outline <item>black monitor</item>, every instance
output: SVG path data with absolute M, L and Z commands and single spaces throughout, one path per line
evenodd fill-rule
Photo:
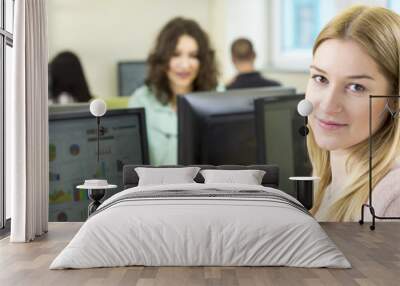
M 83 111 L 89 111 L 90 107 L 90 102 L 82 102 L 84 103 L 79 102 L 79 103 L 58 104 L 51 104 L 48 106 L 49 112 L 49 114 L 57 113 L 62 112 Z
M 106 198 L 122 189 L 122 172 L 124 164 L 148 164 L 149 160 L 144 112 L 143 108 L 134 109 L 124 109 L 107 111 L 105 115 L 101 117 L 100 156 L 99 164 L 97 164 L 97 129 L 96 118 L 87 111 L 80 111 L 49 114 L 49 217 L 49 221 L 84 221 L 87 217 L 88 198 L 86 190 L 77 190 L 76 186 L 84 183 L 84 179 L 106 178 L 110 184 L 117 184 L 118 188 L 106 193 Z
M 257 158 L 259 163 L 264 164 L 275 164 L 279 166 L 280 175 L 279 182 L 279 188 L 284 191 L 295 196 L 295 187 L 293 182 L 287 179 L 292 176 L 307 176 L 311 175 L 311 168 L 306 149 L 306 137 L 302 136 L 299 131 L 300 127 L 304 126 L 304 118 L 297 113 L 297 105 L 300 100 L 304 99 L 304 94 L 299 94 L 290 96 L 261 98 L 255 101 L 256 113 Z
M 144 84 L 145 79 L 147 75 L 148 67 L 146 61 L 128 61 L 124 62 L 118 62 L 118 76 L 119 96 L 128 96 L 132 94 L 136 89 Z
M 178 97 L 178 164 L 211 164 L 215 165 L 234 164 L 248 165 L 257 163 L 255 126 L 254 115 L 254 99 L 262 97 L 295 94 L 295 88 L 273 87 L 261 88 L 233 90 L 223 92 L 203 92 L 193 93 Z

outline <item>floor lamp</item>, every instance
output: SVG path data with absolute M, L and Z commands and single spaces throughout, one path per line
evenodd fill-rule
M 95 178 L 97 179 L 91 179 L 85 180 L 83 185 L 76 186 L 79 189 L 87 189 L 89 198 L 93 201 L 88 205 L 88 216 L 95 212 L 100 205 L 103 198 L 106 190 L 115 188 L 118 186 L 108 184 L 107 179 L 101 179 Z M 107 109 L 106 105 L 104 101 L 100 99 L 96 99 L 91 102 L 90 107 L 90 111 L 93 116 L 96 117 L 97 125 L 97 166 L 99 163 L 100 155 L 100 135 L 101 131 L 100 124 L 100 118 L 106 113 Z
M 372 225 L 370 225 L 370 230 L 375 230 L 375 222 L 376 218 L 383 220 L 391 220 L 396 219 L 394 220 L 400 219 L 400 217 L 384 217 L 376 215 L 375 210 L 373 206 L 372 195 L 372 100 L 378 98 L 382 99 L 383 97 L 387 100 L 391 98 L 395 99 L 400 100 L 400 96 L 375 95 L 370 95 L 369 98 L 369 156 L 369 196 L 368 203 L 363 204 L 361 208 L 361 219 L 358 221 L 361 226 L 364 222 L 364 209 L 368 207 L 372 216 Z M 387 103 L 383 112 L 388 111 L 392 119 L 395 120 L 398 115 L 398 111 L 392 111 Z
M 301 200 L 304 206 L 309 210 L 313 207 L 314 195 L 313 196 L 314 181 L 319 180 L 319 177 L 311 176 L 293 176 L 288 179 L 295 182 L 296 190 L 296 199 Z M 304 117 L 304 125 L 300 127 L 299 131 L 300 135 L 304 136 L 305 153 L 307 153 L 307 137 L 309 130 L 307 126 L 308 122 L 308 116 L 313 112 L 313 106 L 311 102 L 307 99 L 303 99 L 298 103 L 297 107 L 297 111 L 300 116 Z M 304 159 L 307 163 L 307 154 Z

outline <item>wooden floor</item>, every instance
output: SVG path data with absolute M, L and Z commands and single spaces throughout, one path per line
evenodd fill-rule
M 391 222 L 389 223 L 378 223 L 375 231 L 370 231 L 367 225 L 361 226 L 355 223 L 328 223 L 322 224 L 330 237 L 344 253 L 352 264 L 353 268 L 348 270 L 336 269 L 312 269 L 281 267 L 132 267 L 77 270 L 48 270 L 49 264 L 68 242 L 80 227 L 82 223 L 50 223 L 48 234 L 32 243 L 23 244 L 9 243 L 8 237 L 0 241 L 0 286 L 35 285 L 66 285 L 70 286 L 93 285 L 138 285 L 142 286 L 165 285 L 169 286 L 190 285 L 253 285 L 257 286 L 266 285 L 371 285 L 400 285 L 400 223 Z

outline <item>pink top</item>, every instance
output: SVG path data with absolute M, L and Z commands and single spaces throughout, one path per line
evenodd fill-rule
M 393 217 L 400 217 L 400 164 L 396 164 L 393 168 L 375 187 L 372 193 L 372 203 L 376 216 Z M 331 190 L 330 186 L 328 186 L 321 204 L 320 208 L 314 216 L 318 221 L 330 221 L 327 217 L 329 207 L 335 200 L 338 194 L 337 190 Z M 364 221 L 371 221 L 372 217 L 369 208 L 364 208 Z M 355 221 L 358 221 L 361 217 L 361 205 L 360 207 L 360 214 Z
M 372 193 L 372 204 L 375 210 L 375 215 L 389 217 L 387 216 L 396 217 L 400 217 L 400 165 L 397 164 L 375 187 Z M 365 208 L 365 220 L 372 220 L 372 217 L 368 208 Z

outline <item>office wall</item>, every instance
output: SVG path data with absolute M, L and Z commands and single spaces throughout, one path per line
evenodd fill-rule
M 254 0 L 250 1 L 244 0 L 215 0 L 210 3 L 210 12 L 211 18 L 210 29 L 210 33 L 216 47 L 222 73 L 222 79 L 225 81 L 231 79 L 235 72 L 234 68 L 231 61 L 230 52 L 231 43 L 236 39 L 240 37 L 245 37 L 251 40 L 257 53 L 256 66 L 259 70 L 266 66 L 267 49 L 266 45 L 267 31 L 267 9 L 265 0 Z
M 117 62 L 123 60 L 140 60 L 145 59 L 159 30 L 167 21 L 176 16 L 185 16 L 197 20 L 204 29 L 209 30 L 209 2 L 214 0 L 148 0 L 144 1 L 138 0 L 120 0 L 116 1 L 102 0 L 48 0 L 49 48 L 49 55 L 50 59 L 63 50 L 72 50 L 80 56 L 91 90 L 96 96 L 105 97 L 117 95 Z
M 283 85 L 288 86 L 295 87 L 298 93 L 304 93 L 306 90 L 307 83 L 309 78 L 309 73 L 305 71 L 306 72 L 301 72 L 283 71 L 266 69 L 261 72 L 267 77 L 276 80 L 280 81 Z
M 120 0 L 116 1 L 102 0 L 48 0 L 49 42 L 49 53 L 50 59 L 63 50 L 72 50 L 79 55 L 86 73 L 91 90 L 96 96 L 105 97 L 117 95 L 117 62 L 123 60 L 141 60 L 145 59 L 160 28 L 171 18 L 179 15 L 192 18 L 198 21 L 209 34 L 213 45 L 216 51 L 221 73 L 221 82 L 225 82 L 231 79 L 235 72 L 230 57 L 230 46 L 233 40 L 239 37 L 248 37 L 253 41 L 258 57 L 255 65 L 267 76 L 280 81 L 284 84 L 296 87 L 300 92 L 304 92 L 308 77 L 307 73 L 278 71 L 269 69 L 271 43 L 269 43 L 269 30 L 274 27 L 268 27 L 268 1 L 262 0 L 150 0 L 146 1 L 132 0 Z
M 235 73 L 234 67 L 231 61 L 230 54 L 230 45 L 237 37 L 247 37 L 253 42 L 257 57 L 255 65 L 265 76 L 279 81 L 285 85 L 294 87 L 300 92 L 305 92 L 308 79 L 308 72 L 295 72 L 279 70 L 274 69 L 271 65 L 272 49 L 272 39 L 271 32 L 275 27 L 269 26 L 269 18 L 271 15 L 270 7 L 271 9 L 270 1 L 266 0 L 253 0 L 249 1 L 243 0 L 215 0 L 210 2 L 210 34 L 215 46 L 220 64 L 222 74 L 221 81 L 226 82 L 230 80 Z

